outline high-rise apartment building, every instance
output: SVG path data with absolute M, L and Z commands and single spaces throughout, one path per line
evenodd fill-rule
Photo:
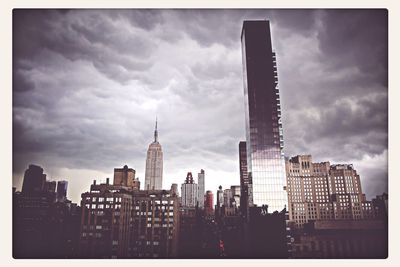
M 147 153 L 145 173 L 145 190 L 162 190 L 163 166 L 163 155 L 162 148 L 158 140 L 157 119 L 156 121 L 154 135 L 154 141 L 150 144 Z
M 287 186 L 289 213 L 290 220 L 295 222 L 296 226 L 300 227 L 311 220 L 357 220 L 366 219 L 374 217 L 374 211 L 370 201 L 366 201 L 365 195 L 362 191 L 360 177 L 354 168 L 351 164 L 342 164 L 332 165 L 328 162 L 313 163 L 311 155 L 299 155 L 286 160 Z
M 283 151 L 283 136 L 281 118 L 281 109 L 277 75 L 276 57 L 272 49 L 270 29 L 269 21 L 264 20 L 262 21 L 244 21 L 241 35 L 242 49 L 244 84 L 245 108 L 246 140 L 247 164 L 248 171 L 251 181 L 248 186 L 249 188 L 249 204 L 260 206 L 266 204 L 271 212 L 284 209 L 287 203 L 287 196 L 284 190 L 285 180 L 285 165 Z
M 197 204 L 198 200 L 198 185 L 195 183 L 191 172 L 188 172 L 187 175 L 185 182 L 182 184 L 181 189 L 181 206 L 184 208 L 195 208 Z
M 202 168 L 199 174 L 198 172 L 198 204 L 199 208 L 204 208 L 204 204 L 205 188 L 205 173 L 203 169 Z

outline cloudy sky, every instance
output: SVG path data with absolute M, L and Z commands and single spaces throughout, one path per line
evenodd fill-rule
M 273 47 L 277 54 L 278 73 L 281 96 L 285 149 L 285 155 L 312 154 L 314 162 L 329 161 L 333 163 L 353 163 L 361 177 L 363 189 L 369 199 L 387 190 L 388 90 L 387 73 L 387 11 L 381 10 L 199 10 L 13 10 L 13 186 L 20 190 L 24 171 L 30 163 L 42 166 L 49 180 L 69 180 L 68 198 L 79 203 L 81 193 L 88 190 L 93 180 L 104 181 L 108 177 L 113 178 L 113 168 L 127 165 L 135 169 L 143 187 L 146 151 L 153 138 L 155 116 L 158 116 L 159 140 L 164 150 L 164 188 L 169 188 L 172 183 L 182 184 L 188 171 L 193 172 L 196 179 L 201 167 L 206 171 L 206 189 L 215 192 L 219 185 L 226 187 L 239 184 L 238 143 L 245 138 L 243 82 L 240 39 L 242 21 L 246 19 L 266 19 L 271 21 Z

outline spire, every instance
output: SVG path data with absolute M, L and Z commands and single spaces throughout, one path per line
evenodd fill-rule
M 156 117 L 155 129 L 154 134 L 154 142 L 158 142 L 158 138 L 157 123 L 157 115 Z

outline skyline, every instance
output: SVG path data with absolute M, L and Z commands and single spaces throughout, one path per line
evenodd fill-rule
M 152 138 L 152 128 L 155 114 L 159 117 L 160 140 L 164 151 L 164 187 L 168 189 L 171 183 L 182 184 L 187 172 L 205 171 L 205 189 L 215 192 L 220 184 L 225 188 L 239 184 L 238 142 L 245 140 L 244 128 L 243 82 L 241 72 L 240 31 L 242 20 L 265 17 L 271 21 L 272 41 L 276 52 L 282 105 L 283 129 L 285 141 L 284 155 L 311 154 L 316 161 L 329 161 L 333 163 L 352 163 L 361 176 L 363 189 L 370 198 L 387 190 L 387 41 L 387 23 L 385 11 L 368 11 L 280 10 L 162 11 L 132 10 L 138 20 L 127 21 L 130 11 L 74 11 L 62 13 L 53 12 L 25 18 L 30 27 L 27 34 L 20 33 L 21 20 L 15 26 L 16 35 L 14 40 L 16 77 L 13 97 L 14 155 L 13 187 L 21 183 L 23 172 L 31 162 L 44 168 L 50 179 L 67 179 L 69 183 L 68 195 L 75 203 L 82 192 L 87 191 L 92 180 L 112 177 L 112 170 L 126 164 L 135 170 L 140 180 L 144 184 L 145 151 Z M 20 39 L 34 33 L 40 34 L 28 45 Z M 136 51 L 123 42 L 125 37 L 137 46 Z M 115 106 L 130 107 L 132 102 L 138 104 L 130 109 L 115 110 Z M 79 95 L 91 100 L 88 105 L 79 101 Z M 352 41 L 346 42 L 338 37 L 352 36 Z M 300 88 L 308 93 L 305 97 L 298 92 Z M 81 188 L 80 192 L 70 193 L 74 187 Z M 332 90 L 317 90 L 320 85 Z M 310 128 L 316 130 L 307 137 L 307 132 Z M 320 115 L 316 114 L 324 107 L 328 108 Z M 88 26 L 96 23 L 101 29 Z M 149 17 L 145 13 L 153 19 L 141 25 Z M 341 149 L 343 140 L 348 144 Z M 360 31 L 362 25 L 368 32 Z M 127 57 L 117 55 L 125 52 Z M 222 23 L 225 27 L 214 27 Z M 377 66 L 378 72 L 371 72 Z M 67 91 L 59 91 L 65 86 Z M 127 35 L 125 30 L 134 35 Z

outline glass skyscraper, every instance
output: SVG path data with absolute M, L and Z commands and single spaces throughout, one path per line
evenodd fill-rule
M 269 21 L 263 20 L 261 21 L 244 21 L 241 36 L 244 83 L 245 107 L 246 141 L 248 177 L 252 182 L 249 185 L 249 205 L 268 205 L 268 211 L 272 212 L 276 210 L 280 211 L 287 206 L 287 195 L 284 189 L 285 183 L 285 164 L 283 150 L 283 135 L 282 131 L 280 99 L 278 85 L 276 61 L 275 54 L 272 49 Z

